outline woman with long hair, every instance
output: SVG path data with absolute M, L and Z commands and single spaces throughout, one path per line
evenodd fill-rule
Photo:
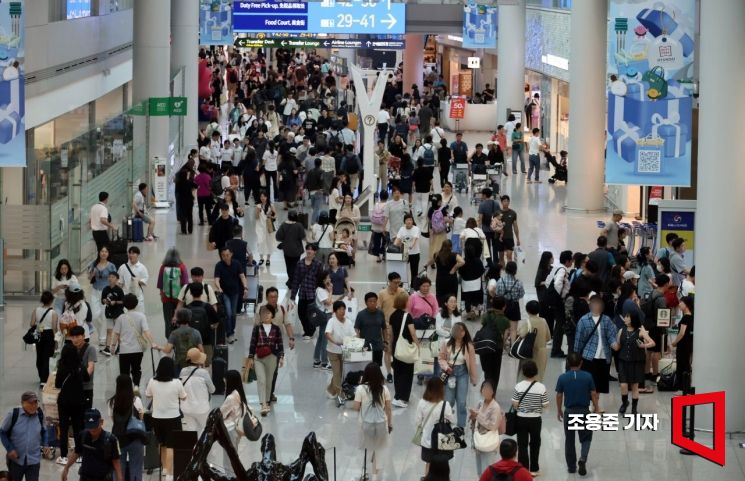
M 179 295 L 183 286 L 189 283 L 189 273 L 187 267 L 182 261 L 177 248 L 171 247 L 167 251 L 160 267 L 157 279 L 157 287 L 160 291 L 166 339 L 169 337 L 171 332 L 175 327 L 174 321 L 176 308 L 180 302 Z
M 640 248 L 637 258 L 637 263 L 639 267 L 639 277 L 637 285 L 637 292 L 640 299 L 644 299 L 647 295 L 648 297 L 654 289 L 653 284 L 655 276 L 654 254 L 649 246 L 645 246 Z
M 270 267 L 270 257 L 273 250 L 273 234 L 276 229 L 275 224 L 277 215 L 274 207 L 270 201 L 268 191 L 262 190 L 259 195 L 259 202 L 256 206 L 256 221 L 255 230 L 257 238 L 257 248 L 259 256 L 259 265 L 265 264 Z
M 30 327 L 36 327 L 36 331 L 39 336 L 39 341 L 36 345 L 36 366 L 39 377 L 40 389 L 43 389 L 49 377 L 49 361 L 54 356 L 55 346 L 54 337 L 58 329 L 58 316 L 53 307 L 54 297 L 50 291 L 44 291 L 40 298 L 40 306 L 35 308 L 32 312 L 30 323 Z
M 690 388 L 692 369 L 693 334 L 694 320 L 694 297 L 692 295 L 681 297 L 679 306 L 683 315 L 678 324 L 678 334 L 675 339 L 671 342 L 672 346 L 676 348 L 676 383 L 678 383 L 677 390 L 683 390 L 686 395 L 686 390 Z
M 80 435 L 84 428 L 83 423 L 85 407 L 83 392 L 83 383 L 90 379 L 87 370 L 82 368 L 77 349 L 71 344 L 65 344 L 62 348 L 57 366 L 55 381 L 55 387 L 60 390 L 58 395 L 57 402 L 59 417 L 59 428 L 61 433 L 65 433 L 60 439 L 60 455 L 56 460 L 56 464 L 67 465 L 67 460 L 69 439 L 68 432 L 72 428 L 76 447 L 80 441 Z
M 220 408 L 222 415 L 232 443 L 236 450 L 238 449 L 242 427 L 243 416 L 250 412 L 242 381 L 241 374 L 235 370 L 227 370 L 225 378 L 225 398 Z M 235 477 L 234 472 L 226 452 L 224 452 L 223 465 L 223 469 L 229 477 Z
M 517 262 L 511 261 L 506 264 L 503 274 L 497 281 L 497 295 L 504 297 L 507 303 L 504 313 L 510 321 L 510 338 L 513 343 L 517 337 L 517 327 L 518 323 L 521 318 L 520 305 L 520 300 L 525 296 L 525 292 L 523 284 L 520 280 L 516 278 L 517 270 Z
M 451 336 L 447 343 L 440 350 L 439 362 L 441 371 L 447 375 L 447 380 L 445 396 L 449 403 L 457 407 L 457 418 L 458 426 L 464 428 L 467 420 L 467 399 L 469 379 L 474 387 L 478 380 L 479 374 L 477 369 L 474 346 L 469 332 L 463 321 L 455 324 L 451 330 Z
M 65 291 L 70 284 L 77 284 L 78 280 L 73 271 L 69 261 L 66 259 L 61 259 L 57 265 L 52 279 L 51 290 L 55 297 L 54 307 L 58 314 L 62 314 L 65 301 Z
M 379 366 L 375 363 L 369 363 L 365 368 L 361 383 L 356 387 L 353 409 L 360 412 L 361 428 L 361 443 L 360 447 L 368 452 L 369 459 L 372 464 L 372 477 L 379 477 L 378 463 L 381 457 L 385 458 L 384 451 L 389 443 L 390 434 L 393 429 L 393 423 L 391 403 L 391 395 L 385 383 L 385 379 Z
M 623 317 L 625 327 L 619 330 L 616 339 L 614 350 L 619 351 L 618 376 L 620 384 L 622 403 L 619 409 L 619 414 L 625 414 L 628 406 L 628 393 L 630 387 L 632 392 L 632 414 L 636 415 L 639 396 L 639 384 L 644 382 L 645 376 L 646 349 L 654 347 L 655 342 L 642 326 L 642 322 L 638 312 L 630 309 Z
M 436 267 L 436 274 L 435 285 L 438 304 L 443 305 L 449 296 L 458 292 L 458 269 L 466 263 L 460 255 L 453 253 L 452 248 L 452 242 L 448 239 L 444 239 L 439 250 L 434 256 L 433 262 Z
M 429 236 L 429 252 L 428 259 L 432 259 L 439 252 L 443 242 L 448 238 L 447 230 L 452 221 L 448 214 L 447 208 L 443 204 L 441 194 L 435 194 L 430 198 L 432 199 L 427 213 L 427 217 Z M 435 268 L 436 266 L 435 262 L 432 262 L 430 267 Z
M 333 288 L 331 277 L 328 271 L 324 271 L 319 277 L 316 287 L 315 296 L 315 301 L 316 307 L 324 313 L 326 319 L 329 320 L 332 314 L 333 296 L 332 292 Z M 331 370 L 331 366 L 328 361 L 328 355 L 326 350 L 327 342 L 327 337 L 323 334 L 327 323 L 325 322 L 319 326 L 320 332 L 315 345 L 313 367 L 327 370 Z
M 145 393 L 146 397 L 150 399 L 152 404 L 152 426 L 160 448 L 161 464 L 166 472 L 172 474 L 172 446 L 168 446 L 167 442 L 170 432 L 182 430 L 180 407 L 180 401 L 186 399 L 187 395 L 182 383 L 179 379 L 174 377 L 175 369 L 174 360 L 170 357 L 162 357 L 159 362 L 153 378 L 148 382 Z
M 99 251 L 97 257 L 88 267 L 88 278 L 92 288 L 91 297 L 92 322 L 99 325 L 99 346 L 103 345 L 104 348 L 110 345 L 111 335 L 113 328 L 113 319 L 107 320 L 105 316 L 105 307 L 102 302 L 102 295 L 103 291 L 109 284 L 108 278 L 109 274 L 117 272 L 117 268 L 113 263 L 109 261 L 110 252 L 107 246 L 103 246 Z
M 279 182 L 279 191 L 281 194 L 280 198 L 284 203 L 284 210 L 288 210 L 295 205 L 297 186 L 298 173 L 299 171 L 293 154 L 288 153 L 281 156 L 281 160 L 278 166 Z
M 540 309 L 541 315 L 547 322 L 553 332 L 553 314 L 547 298 L 545 297 L 548 290 L 548 284 L 546 284 L 546 280 L 552 271 L 553 270 L 554 256 L 550 251 L 544 251 L 541 255 L 537 268 L 534 282 L 534 286 L 536 290 L 537 299 L 540 304 Z
M 359 223 L 361 219 L 361 215 L 359 207 L 355 203 L 353 197 L 351 193 L 344 194 L 344 197 L 341 206 L 337 215 L 337 219 L 346 218 L 352 219 L 355 223 Z
M 419 346 L 419 340 L 416 334 L 413 318 L 407 311 L 407 307 L 409 299 L 409 294 L 402 290 L 397 293 L 394 298 L 393 303 L 394 310 L 390 316 L 389 321 L 392 340 L 390 349 L 393 354 L 392 366 L 394 374 L 394 387 L 395 391 L 394 398 L 391 405 L 402 408 L 407 408 L 410 396 L 414 373 L 414 363 L 409 363 L 398 360 L 395 356 L 397 342 L 404 340 L 411 343 L 412 342 Z
M 435 377 L 439 377 L 440 372 L 440 368 L 438 360 L 440 351 L 445 344 L 449 341 L 452 329 L 455 324 L 462 322 L 460 312 L 458 309 L 458 300 L 456 294 L 451 293 L 445 296 L 440 304 L 441 307 L 435 319 L 435 329 L 437 336 L 437 342 L 436 349 L 431 352 L 438 354 L 434 361 L 434 366 L 433 373 Z
M 177 218 L 180 223 L 181 230 L 181 234 L 186 235 L 192 233 L 193 229 L 194 190 L 199 187 L 190 176 L 191 170 L 181 170 L 175 175 L 174 190 L 176 206 Z
M 135 395 L 130 377 L 126 375 L 119 375 L 116 379 L 116 386 L 114 395 L 108 401 L 108 413 L 112 421 L 111 431 L 117 438 L 121 452 L 122 470 L 124 477 L 130 481 L 142 481 L 143 477 L 144 453 L 144 447 L 143 440 L 138 437 L 127 434 L 127 426 L 131 417 L 141 418 L 145 410 L 140 398 Z

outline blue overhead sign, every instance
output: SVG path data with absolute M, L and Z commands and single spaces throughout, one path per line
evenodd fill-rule
M 405 4 L 393 3 L 389 0 L 323 0 L 319 2 L 283 1 L 272 0 L 266 1 L 234 1 L 233 18 L 233 30 L 238 33 L 303 32 L 338 34 L 405 34 Z

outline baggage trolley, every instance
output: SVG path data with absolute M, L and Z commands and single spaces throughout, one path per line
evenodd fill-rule
M 488 174 L 486 173 L 473 173 L 471 177 L 471 204 L 477 205 L 481 200 L 481 192 L 483 188 L 489 187 Z
M 464 192 L 468 193 L 469 189 L 469 181 L 468 176 L 469 168 L 467 163 L 460 164 L 456 163 L 457 164 L 453 164 L 453 174 L 454 186 L 455 190 L 459 193 Z
M 245 312 L 249 317 L 253 317 L 255 314 L 257 306 L 263 301 L 263 287 L 259 283 L 259 265 L 255 262 L 246 266 L 246 273 L 248 292 L 248 296 L 245 301 Z
M 387 250 L 385 258 L 386 276 L 394 272 L 401 276 L 402 287 L 405 289 L 409 282 L 409 272 L 408 255 L 402 250 L 398 250 L 397 252 L 393 252 Z M 389 244 L 389 249 L 394 248 L 393 244 Z
M 500 194 L 501 190 L 502 170 L 503 167 L 502 164 L 496 164 L 498 165 L 488 166 L 487 173 L 489 184 L 495 196 Z

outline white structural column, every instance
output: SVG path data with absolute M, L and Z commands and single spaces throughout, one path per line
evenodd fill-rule
M 138 103 L 152 97 L 170 97 L 170 50 L 171 0 L 134 0 L 133 71 L 133 102 Z M 149 140 L 148 157 L 149 162 L 156 156 L 166 159 L 168 154 L 169 136 L 169 116 L 154 116 L 150 118 L 148 136 Z
M 374 88 L 370 89 L 370 85 L 364 83 L 362 70 L 356 65 L 352 64 L 350 70 L 357 94 L 357 103 L 360 109 L 363 134 L 363 142 L 364 148 L 362 157 L 364 162 L 364 174 L 362 189 L 370 188 L 374 193 L 377 184 L 376 169 L 377 162 L 375 153 L 377 124 L 376 120 L 381 104 L 387 80 L 388 70 L 382 70 L 378 78 L 370 78 L 369 82 L 375 82 Z
M 507 118 L 506 109 L 522 111 L 525 97 L 524 89 L 525 81 L 525 39 L 526 21 L 525 0 L 518 0 L 512 3 L 498 6 L 498 33 L 497 48 L 498 52 L 497 71 L 497 104 L 498 112 L 497 119 L 500 124 L 504 124 Z M 496 129 L 496 126 L 490 126 L 489 129 Z
M 172 38 L 171 57 L 171 66 L 172 72 L 184 66 L 184 94 L 187 98 L 187 114 L 184 120 L 184 146 L 188 148 L 196 145 L 195 141 L 198 131 L 198 83 L 197 54 L 199 47 L 199 0 L 171 0 L 171 34 Z
M 695 232 L 696 272 L 696 310 L 698 324 L 694 336 L 693 381 L 697 393 L 726 390 L 726 431 L 745 431 L 745 379 L 743 375 L 742 340 L 745 335 L 745 298 L 734 279 L 743 280 L 742 267 L 745 263 L 745 251 L 737 249 L 722 251 L 723 239 L 745 239 L 745 226 L 742 222 L 742 209 L 745 204 L 745 164 L 723 139 L 740 139 L 745 131 L 745 89 L 731 89 L 730 79 L 745 77 L 745 62 L 732 58 L 733 46 L 745 44 L 745 3 L 741 0 L 702 0 L 700 12 L 700 104 L 698 156 L 697 209 Z M 710 420 L 696 417 L 697 424 L 702 426 Z M 738 465 L 736 460 L 729 459 L 728 464 Z M 714 323 L 706 329 L 707 319 Z
M 403 93 L 410 93 L 412 85 L 416 84 L 420 92 L 422 92 L 423 86 L 424 56 L 424 35 L 420 34 L 405 34 L 405 40 L 406 44 L 403 54 L 404 69 L 403 70 Z
M 569 68 L 570 72 L 569 157 L 570 166 L 566 209 L 578 211 L 596 211 L 604 209 L 604 164 L 606 101 L 605 94 L 607 22 L 607 2 L 594 0 L 573 0 L 571 15 L 570 58 Z

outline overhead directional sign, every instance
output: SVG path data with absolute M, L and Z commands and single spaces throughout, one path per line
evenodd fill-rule
M 317 2 L 266 0 L 234 1 L 233 18 L 233 32 L 297 32 L 361 34 L 405 34 L 405 4 L 393 3 L 389 0 L 324 0 Z
M 339 39 L 331 38 L 311 38 L 306 37 L 302 38 L 239 38 L 235 40 L 234 45 L 240 48 L 277 48 L 281 47 L 306 49 L 327 48 L 337 49 L 342 48 L 366 48 L 386 50 L 399 50 L 404 48 L 405 42 L 401 40 L 396 41 L 388 40 Z

